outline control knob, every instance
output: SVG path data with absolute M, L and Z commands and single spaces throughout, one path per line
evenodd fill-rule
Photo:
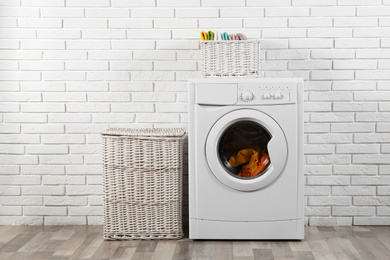
M 244 92 L 241 95 L 241 100 L 245 102 L 249 102 L 253 100 L 254 98 L 254 94 L 250 91 L 249 90 Z

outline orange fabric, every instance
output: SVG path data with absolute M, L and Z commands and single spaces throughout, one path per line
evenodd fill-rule
M 266 168 L 270 161 L 269 159 L 269 155 L 268 154 L 264 154 L 261 158 L 255 170 L 253 171 L 248 167 L 247 167 L 248 165 L 243 166 L 243 167 L 238 176 L 243 177 L 252 177 L 257 175 L 263 171 Z
M 254 150 L 249 148 L 248 149 L 244 149 L 240 151 L 236 154 L 231 156 L 229 160 L 229 164 L 234 167 L 237 167 L 242 164 L 247 163 L 249 163 L 243 167 L 245 167 L 251 172 L 252 172 L 256 171 L 258 164 L 259 153 Z

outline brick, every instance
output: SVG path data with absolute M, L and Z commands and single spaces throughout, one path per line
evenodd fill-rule
M 103 92 L 103 91 L 107 92 L 108 90 L 108 83 L 106 82 L 67 82 L 66 85 L 66 90 L 69 92 L 85 92 L 83 91 L 92 92 Z
M 309 221 L 309 225 L 312 226 L 351 226 L 353 221 L 352 217 L 311 217 Z
M 332 91 L 328 92 L 311 92 L 309 96 L 309 100 L 312 101 L 351 101 L 352 99 L 352 93 L 348 92 L 335 91 Z
M 354 114 L 352 113 L 337 113 L 331 112 L 333 113 L 318 113 L 312 114 L 310 118 L 311 122 L 353 122 L 354 118 Z
M 390 35 L 389 29 L 385 27 L 382 27 L 378 28 L 358 28 L 354 29 L 354 37 L 389 37 Z
M 0 133 L 3 134 L 16 134 L 20 133 L 20 125 L 14 124 L 10 125 L 6 125 L 2 124 L 4 125 L 0 125 Z M 0 141 L 1 139 L 4 143 L 4 141 L 5 140 L 0 138 Z
M 352 162 L 358 164 L 388 164 L 388 163 L 390 160 L 390 155 L 388 154 L 381 154 L 377 155 L 377 154 L 375 155 L 353 155 Z
M 81 33 L 79 30 L 69 29 L 54 30 L 52 29 L 38 29 L 37 32 L 37 38 L 42 39 L 77 39 L 81 37 Z
M 65 106 L 64 104 L 40 103 L 31 104 L 27 103 L 28 104 L 21 104 L 21 111 L 24 112 L 53 112 L 51 113 L 58 112 L 65 112 Z
M 26 39 L 35 38 L 35 31 L 31 29 L 14 29 L 4 28 L 0 28 L 0 39 L 21 39 L 19 38 Z
M 155 41 L 151 40 L 113 40 L 111 41 L 112 47 L 113 49 L 120 50 L 145 50 L 149 49 L 151 50 L 155 49 Z
M 102 185 L 103 183 L 103 177 L 100 175 L 93 176 L 89 175 L 88 177 L 87 175 L 87 181 L 88 185 Z M 101 159 L 100 160 L 101 162 Z
M 170 39 L 171 37 L 171 31 L 167 29 L 131 29 L 127 30 L 127 35 L 132 39 Z
M 338 5 L 353 5 L 357 6 L 372 5 L 380 5 L 381 3 L 381 1 L 379 0 L 338 0 Z
M 28 146 L 26 146 L 26 153 L 29 154 L 67 154 L 69 150 L 67 145 L 30 145 Z
M 356 122 L 367 122 L 384 121 L 390 121 L 390 113 L 386 112 L 377 113 L 371 112 L 360 112 L 356 113 L 356 119 L 355 117 Z
M 306 36 L 306 29 L 300 28 L 279 28 L 271 29 L 267 28 L 262 30 L 262 37 L 265 38 L 305 38 Z
M 332 207 L 332 215 L 337 216 L 372 216 L 376 215 L 376 211 L 375 207 Z
M 320 59 L 351 59 L 355 58 L 355 50 L 347 49 L 333 49 L 331 50 L 312 50 L 311 53 L 311 58 Z
M 303 7 L 268 7 L 266 8 L 265 9 L 265 16 L 274 17 L 272 16 L 285 17 L 292 17 L 309 16 L 310 11 L 309 8 Z
M 9 155 L 13 154 L 15 155 L 20 154 L 18 155 L 24 154 L 24 147 L 23 145 L 11 144 L 7 145 L 3 144 L 0 147 L 0 154 Z M 2 164 L 1 161 L 0 164 Z
M 101 145 L 99 144 L 94 145 L 92 144 L 88 144 L 87 146 L 83 145 L 69 145 L 70 153 L 73 154 L 92 154 L 101 153 Z
M 361 38 L 347 38 L 343 39 L 341 38 L 337 38 L 339 39 L 335 39 L 335 48 L 354 48 L 352 49 L 361 48 L 379 48 L 380 44 L 380 40 L 379 39 Z
M 168 80 L 174 80 L 175 77 L 174 72 L 170 72 L 154 71 L 133 71 L 135 72 L 131 72 L 131 76 L 132 80 L 140 81 L 147 80 L 165 81 Z
M 353 176 L 352 179 L 352 184 L 355 185 L 390 185 L 390 176 Z M 371 187 L 374 189 L 375 190 L 375 187 Z M 372 194 L 370 195 L 375 195 L 375 191 L 374 194 Z
M 20 112 L 19 108 L 19 104 L 13 103 L 1 103 L 0 106 L 0 112 L 4 113 L 5 112 Z
M 86 183 L 85 181 L 85 177 L 83 176 L 55 176 L 47 175 L 42 177 L 42 181 L 46 188 L 50 188 L 50 186 L 45 186 L 47 185 L 82 185 Z
M 378 195 L 382 195 L 386 196 L 390 195 L 390 186 L 379 186 L 378 185 L 377 190 Z
M 309 143 L 352 143 L 352 135 L 350 134 L 326 134 L 328 135 L 320 134 L 310 134 L 308 139 Z
M 73 50 L 71 51 L 67 50 L 63 51 L 58 51 L 47 50 L 49 51 L 44 51 L 43 57 L 45 58 L 43 59 L 54 60 L 86 60 L 87 58 L 87 52 L 85 51 L 77 51 Z
M 130 100 L 130 94 L 126 93 L 126 94 L 118 92 L 116 93 L 95 93 L 91 92 L 93 93 L 88 93 L 88 100 L 92 102 L 129 102 Z M 103 111 L 98 111 L 101 112 Z
M 99 18 L 74 18 L 70 19 L 64 19 L 63 23 L 63 27 L 69 29 L 104 29 L 108 28 L 108 23 L 107 19 Z M 84 35 L 84 30 L 83 32 L 83 37 Z
M 179 122 L 179 118 L 177 114 L 157 113 L 144 113 L 142 114 L 140 113 L 136 115 L 135 123 L 136 122 L 140 122 L 144 123 L 153 122 Z
M 353 205 L 358 206 L 384 206 L 389 204 L 390 198 L 388 197 L 382 197 L 376 196 L 378 197 L 372 196 L 354 196 L 353 199 Z
M 22 187 L 22 191 L 23 195 L 64 195 L 65 193 L 65 187 L 63 186 L 55 186 L 51 187 L 47 186 L 24 186 L 26 187 Z
M 51 40 L 33 39 L 29 39 L 27 40 L 21 40 L 21 48 L 24 50 L 30 50 L 28 49 L 35 50 L 39 50 L 56 49 L 58 50 L 65 49 L 65 41 L 63 40 Z
M 333 186 L 332 189 L 332 195 L 338 196 L 351 195 L 358 195 L 362 196 L 367 195 L 371 195 L 375 196 L 376 194 L 376 187 L 364 186 L 346 186 L 348 187 L 340 186 Z M 354 183 L 354 178 L 362 178 L 360 177 L 353 176 L 352 179 L 352 184 L 357 185 L 355 184 L 359 185 L 359 183 Z
M 49 0 L 51 1 L 45 0 L 23 0 L 21 1 L 23 6 L 34 7 L 47 7 L 56 6 L 61 7 L 65 6 L 65 4 L 63 0 Z
M 7 165 L 9 166 L 4 166 L 0 167 L 0 175 L 15 175 L 19 174 L 19 166 L 15 165 Z M 7 146 L 5 145 L 4 145 L 5 147 Z
M 23 113 L 19 114 L 6 114 L 3 116 L 4 120 L 4 122 L 11 123 L 46 123 L 47 121 L 47 115 L 43 114 Z
M 159 8 L 135 8 L 131 10 L 131 17 L 134 18 L 172 18 L 175 16 L 174 9 L 166 8 L 161 9 Z M 180 16 L 183 12 L 185 14 L 187 10 L 193 10 L 193 8 L 189 9 L 177 9 L 176 10 L 176 17 L 182 17 Z M 204 11 L 207 13 L 207 10 Z
M 27 27 L 36 28 L 62 28 L 62 20 L 57 18 L 42 18 L 38 19 L 34 18 L 19 18 L 18 21 L 18 27 L 24 27 L 29 28 Z
M 325 71 L 312 71 L 311 78 L 315 80 L 350 80 L 354 79 L 354 71 L 347 70 L 341 71 L 329 71 L 323 70 Z
M 390 217 L 380 217 L 374 216 L 376 217 L 354 217 L 354 221 L 353 224 L 356 225 L 365 225 L 363 226 L 370 225 L 377 225 L 382 226 L 389 225 L 390 223 Z
M 156 49 L 168 50 L 171 49 L 175 50 L 182 49 L 199 49 L 199 45 L 198 41 L 188 40 L 176 40 L 172 42 L 173 41 L 171 41 L 160 40 L 155 43 L 157 44 Z
M 86 8 L 85 11 L 85 17 L 87 18 L 91 17 L 96 18 L 113 18 L 130 17 L 130 10 L 125 8 Z
M 306 50 L 287 50 L 283 51 L 279 50 L 268 50 L 267 53 L 267 59 L 305 59 L 309 58 L 310 52 Z
M 289 27 L 300 27 L 304 28 L 317 27 L 332 27 L 333 25 L 333 23 L 332 18 L 315 17 L 312 17 L 308 18 L 290 18 L 289 21 Z
M 306 162 L 309 164 L 322 164 L 327 165 L 332 164 L 339 165 L 350 164 L 351 160 L 351 156 L 349 155 L 326 155 L 320 154 L 322 155 L 306 155 Z
M 116 7 L 143 7 L 147 6 L 154 7 L 155 5 L 155 1 L 153 0 L 135 1 L 121 0 L 111 0 L 111 6 Z
M 88 207 L 69 207 L 69 214 L 70 216 L 75 215 L 90 215 L 94 216 L 99 215 L 103 215 L 103 207 L 101 206 L 90 206 Z
M 32 143 L 39 143 L 40 139 L 38 135 L 34 135 L 16 134 L 4 134 L 0 135 L 0 143 L 12 144 L 13 143 L 27 144 Z
M 390 123 L 377 123 L 376 126 L 377 124 L 376 128 L 376 132 L 380 133 L 381 132 L 390 132 Z
M 0 27 L 9 28 L 13 27 L 11 28 L 17 27 L 17 19 L 13 18 L 0 18 Z
M 377 105 L 373 103 L 363 102 L 352 102 L 354 103 L 346 102 L 335 102 L 333 105 L 333 111 L 357 111 L 376 111 L 377 107 Z
M 109 28 L 117 28 L 121 29 L 123 28 L 127 29 L 132 28 L 132 29 L 137 28 L 142 29 L 153 28 L 153 20 L 149 19 L 143 19 L 125 18 L 121 18 L 119 19 L 110 19 L 109 22 Z M 161 27 L 156 27 L 155 25 L 155 28 L 163 28 Z
M 388 133 L 381 133 L 369 134 L 363 133 L 365 134 L 356 133 L 354 136 L 354 142 L 357 143 L 383 143 L 389 142 L 390 134 Z
M 39 225 L 43 225 L 43 217 L 41 216 L 28 217 L 26 216 L 14 216 L 11 218 L 8 216 L 0 216 L 0 224 L 3 225 L 28 225 L 32 226 L 32 225 L 36 226 Z
M 174 60 L 175 58 L 175 51 L 168 50 L 160 51 L 162 50 L 159 50 L 155 51 L 134 51 L 134 58 L 137 60 Z
M 18 197 L 21 193 L 21 189 L 20 187 L 0 186 L 0 195 L 3 196 L 12 196 L 17 195 Z
M 327 6 L 336 5 L 336 0 L 329 0 L 325 2 L 321 0 L 292 0 L 292 4 L 294 7 L 294 5 L 311 6 L 323 5 Z
M 43 93 L 43 100 L 46 102 L 66 102 L 73 101 L 71 102 L 82 101 L 86 101 L 86 97 L 85 93 Z M 75 75 L 73 74 L 65 74 L 68 75 L 71 79 L 71 75 Z
M 355 80 L 351 82 L 349 81 L 334 81 L 332 85 L 332 89 L 335 90 L 339 91 L 340 90 L 346 90 L 350 91 L 357 90 L 375 90 L 376 88 L 376 82 L 361 81 L 357 81 Z
M 66 104 L 67 110 L 67 112 L 75 113 L 86 112 L 109 112 L 110 110 L 110 105 L 108 104 L 97 103 L 85 104 L 74 103 L 70 104 Z
M 333 62 L 333 68 L 336 69 L 354 69 L 359 70 L 376 69 L 377 67 L 377 61 L 375 60 L 339 60 Z
M 375 16 L 373 17 L 381 16 L 385 16 L 389 15 L 390 11 L 390 7 L 383 6 L 377 7 L 357 7 L 357 16 Z
M 21 173 L 24 175 L 40 175 L 51 174 L 60 175 L 65 173 L 65 171 L 64 166 L 46 165 L 39 165 L 37 166 L 31 165 L 27 166 L 21 166 Z
M 100 80 L 107 81 L 125 81 L 130 80 L 130 76 L 128 72 L 117 72 L 111 71 L 109 72 L 87 72 L 87 79 L 89 80 L 93 80 L 102 81 Z
M 106 40 L 87 40 L 83 39 L 85 40 L 70 40 L 66 41 L 67 49 L 72 50 L 106 50 L 110 49 L 110 41 Z
M 322 17 L 325 16 L 333 17 L 334 16 L 343 16 L 341 17 L 350 16 L 355 16 L 355 7 L 343 6 L 324 6 L 319 7 L 312 7 L 311 10 L 311 16 L 317 17 L 318 16 Z
M 61 226 L 66 225 L 85 225 L 87 224 L 86 219 L 83 215 L 83 217 L 73 217 L 65 216 L 67 217 L 49 216 L 44 216 L 44 221 L 45 225 L 57 225 Z
M 110 5 L 110 1 L 108 0 L 92 0 L 94 1 L 86 0 L 67 0 L 66 2 L 66 6 L 73 7 L 109 7 Z
M 333 174 L 344 175 L 374 175 L 378 173 L 378 168 L 377 166 L 369 165 L 350 165 L 346 166 L 340 165 L 335 165 L 334 168 Z
M 13 61 L 1 61 L 0 64 L 0 70 L 10 71 L 13 70 L 18 70 L 19 67 L 17 62 Z
M 330 195 L 331 190 L 330 187 L 326 186 L 306 186 L 305 189 L 305 195 L 308 196 L 318 196 L 323 195 L 321 196 L 326 196 Z
M 0 12 L 0 17 L 24 17 L 22 18 L 29 17 L 38 17 L 40 16 L 40 12 L 39 8 L 23 7 L 18 6 L 16 7 L 5 7 L 1 6 L 2 12 Z
M 5 205 L 38 205 L 36 206 L 42 205 L 43 201 L 42 197 L 26 196 L 27 197 L 15 196 L 4 196 L 0 197 L 0 204 Z
M 100 195 L 103 193 L 102 186 L 100 185 L 92 185 L 88 186 L 82 185 L 71 185 L 73 186 L 68 186 L 66 191 L 67 193 L 67 195 Z
M 83 38 L 88 39 L 125 39 L 126 37 L 126 31 L 121 29 L 84 29 L 82 33 Z
M 135 115 L 134 114 L 120 113 L 96 113 L 98 114 L 93 114 L 93 122 L 105 123 L 116 122 L 134 122 Z
M 97 50 L 93 51 L 89 51 L 88 54 L 88 59 L 91 60 L 131 60 L 133 57 L 133 55 L 131 51 L 125 50 L 119 50 L 121 51 L 115 50 L 111 50 L 107 51 L 103 50 L 95 51 Z
M 353 27 L 351 28 L 360 27 L 377 27 L 378 25 L 378 20 L 377 18 L 365 17 L 342 17 L 338 18 L 334 18 L 334 26 L 337 27 Z
M 334 145 L 321 145 L 315 144 L 317 145 L 305 145 L 304 148 L 305 154 L 333 154 L 334 152 Z
M 152 92 L 154 88 L 153 87 L 153 83 L 144 82 L 130 83 L 115 82 L 111 82 L 110 85 L 110 91 L 113 92 L 145 92 L 149 91 Z M 156 82 L 155 85 L 160 84 Z M 176 83 L 172 83 L 173 86 Z
M 349 145 L 341 144 L 336 146 L 336 153 L 341 153 L 356 154 L 354 153 L 361 154 L 375 154 L 379 153 L 379 145 L 373 145 L 375 144 L 367 145 L 363 145 L 357 144 Z
M 68 70 L 75 71 L 101 71 L 108 70 L 109 66 L 108 67 L 108 62 L 104 61 L 87 61 L 83 62 L 79 61 L 75 62 L 71 61 L 68 61 L 65 63 L 67 71 Z
M 73 122 L 86 123 L 91 122 L 91 115 L 89 114 L 75 114 L 63 113 L 65 114 L 61 114 L 51 115 L 49 113 L 49 122 L 52 123 L 69 123 Z
M 332 67 L 332 62 L 330 61 L 324 60 L 326 61 L 308 60 L 304 60 L 300 61 L 289 61 L 288 65 L 288 69 L 291 70 L 307 70 L 326 69 L 331 69 Z
M 0 70 L 0 78 L 3 80 L 16 81 L 27 81 L 31 80 L 33 81 L 40 80 L 40 73 L 38 72 L 28 72 L 22 71 L 24 72 L 17 71 L 13 71 L 1 72 Z
M 64 64 L 63 62 L 51 61 L 31 61 L 33 62 L 26 61 L 24 61 L 20 63 L 21 70 L 36 70 L 41 71 L 60 70 L 64 70 Z
M 129 70 L 153 70 L 153 63 L 150 61 L 113 61 L 111 62 L 110 63 L 110 69 L 115 71 L 116 70 L 120 70 L 118 71 L 124 70 L 128 71 Z
M 378 91 L 374 92 L 355 92 L 354 95 L 354 100 L 363 101 L 390 101 L 390 92 L 382 91 Z
M 55 134 L 55 133 L 59 134 L 64 133 L 64 126 L 62 125 L 55 125 L 49 124 L 51 125 L 45 124 L 29 124 L 27 125 L 23 125 L 22 128 L 22 133 L 33 134 Z
M 65 85 L 64 83 L 48 82 L 25 82 L 21 83 L 22 90 L 28 92 L 40 92 L 45 91 L 56 92 L 60 92 L 65 90 Z M 41 94 L 39 93 L 33 95 L 38 95 L 40 98 Z
M 100 165 L 96 166 L 97 165 L 86 165 L 78 166 L 72 165 L 68 165 L 64 168 L 66 168 L 66 173 L 69 175 L 85 175 L 96 174 L 100 174 L 102 173 L 102 169 Z
M 377 214 L 378 216 L 383 215 L 383 216 L 390 215 L 390 207 L 386 206 L 380 206 L 378 207 L 377 208 Z
M 73 135 L 66 134 L 68 135 L 54 134 L 47 134 L 42 136 L 42 143 L 45 144 L 60 144 L 65 143 L 69 144 L 74 143 L 72 144 L 79 143 L 85 143 L 85 136 L 83 135 L 79 135 L 71 134 Z
M 332 196 L 334 197 L 326 196 L 312 196 L 310 197 L 309 198 L 309 205 L 329 206 L 348 206 L 352 205 L 352 198 L 349 196 Z
M 36 207 L 26 206 L 23 209 L 23 211 L 24 215 L 29 216 L 35 216 L 58 215 L 67 215 L 67 211 L 66 207 L 51 207 L 47 206 L 41 207 L 34 206 Z
M 61 165 L 70 164 L 82 164 L 83 162 L 83 157 L 79 155 L 54 155 L 56 156 L 48 155 L 39 155 L 39 160 L 40 164 L 57 164 Z
M 44 205 L 47 206 L 82 206 L 87 205 L 87 197 L 83 196 L 78 197 L 76 196 L 69 197 L 65 196 L 57 197 L 59 196 L 46 196 L 48 197 L 44 197 Z

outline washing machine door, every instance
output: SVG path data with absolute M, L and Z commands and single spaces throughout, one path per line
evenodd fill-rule
M 206 158 L 211 171 L 219 181 L 230 188 L 242 191 L 254 191 L 265 187 L 273 182 L 282 172 L 285 166 L 287 158 L 288 150 L 287 142 L 284 134 L 278 123 L 268 115 L 257 110 L 249 109 L 239 109 L 224 115 L 213 125 L 208 135 L 206 143 Z

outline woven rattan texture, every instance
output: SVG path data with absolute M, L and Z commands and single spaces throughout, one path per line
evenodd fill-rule
M 259 77 L 259 67 L 260 59 L 259 55 L 260 49 L 260 40 L 246 40 L 242 41 L 201 41 L 202 65 L 202 77 Z
M 103 134 L 103 166 L 104 174 L 103 178 L 104 190 L 104 239 L 108 240 L 125 239 L 177 239 L 183 237 L 182 224 L 182 186 L 183 152 L 183 137 L 168 137 L 164 136 L 160 139 L 155 135 L 151 138 L 141 138 L 123 135 L 109 135 Z

